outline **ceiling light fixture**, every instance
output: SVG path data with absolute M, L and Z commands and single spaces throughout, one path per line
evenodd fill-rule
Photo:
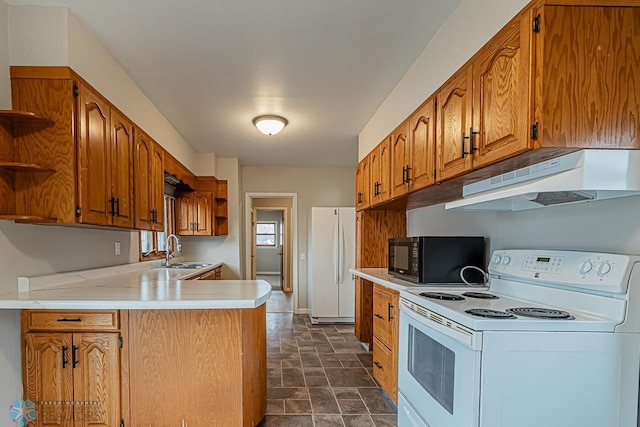
M 274 135 L 280 132 L 288 123 L 287 119 L 283 117 L 274 115 L 264 115 L 253 118 L 253 123 L 259 131 L 266 135 Z

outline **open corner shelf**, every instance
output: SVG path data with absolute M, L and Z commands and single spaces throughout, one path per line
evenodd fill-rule
M 18 172 L 22 171 L 23 172 L 36 172 L 51 173 L 55 172 L 55 169 L 45 167 L 35 164 L 30 163 L 12 162 L 0 162 L 0 169 L 5 169 Z
M 36 224 L 49 223 L 56 223 L 58 219 L 53 218 L 29 215 L 0 215 L 0 220 L 12 220 L 18 223 L 32 223 Z
M 54 123 L 53 120 L 43 116 L 40 116 L 30 112 L 18 110 L 0 110 L 0 119 L 5 119 L 10 121 L 14 123 L 25 124 L 33 124 L 50 125 Z

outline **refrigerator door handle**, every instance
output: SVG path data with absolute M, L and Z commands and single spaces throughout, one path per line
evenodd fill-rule
M 334 276 L 335 284 L 339 284 L 339 221 L 336 219 L 334 226 L 334 255 L 333 253 L 334 259 Z
M 341 222 L 339 224 L 339 279 L 339 283 L 343 282 L 344 275 L 345 257 L 345 247 L 344 228 Z

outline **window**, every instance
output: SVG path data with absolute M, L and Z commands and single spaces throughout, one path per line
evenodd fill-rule
M 144 231 L 146 230 L 140 231 L 140 261 L 143 261 L 165 257 L 166 252 L 166 239 L 169 234 L 175 234 L 175 199 L 165 194 L 164 199 L 164 209 L 165 227 L 162 232 Z
M 276 246 L 276 221 L 257 221 L 256 226 L 256 246 Z

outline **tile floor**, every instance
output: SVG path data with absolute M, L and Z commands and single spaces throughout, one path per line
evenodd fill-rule
M 274 312 L 293 312 L 293 292 L 288 292 L 286 293 L 281 290 L 280 280 L 281 280 L 279 275 L 265 275 L 261 274 L 256 276 L 256 279 L 261 280 L 265 280 L 272 285 L 272 294 L 267 303 L 266 309 L 267 313 Z
M 312 325 L 306 315 L 294 315 L 290 313 L 267 313 L 267 343 L 268 347 L 267 364 L 268 371 L 267 414 L 260 427 L 396 427 L 396 408 L 394 404 L 372 378 L 372 355 L 363 348 L 353 335 L 353 325 Z

